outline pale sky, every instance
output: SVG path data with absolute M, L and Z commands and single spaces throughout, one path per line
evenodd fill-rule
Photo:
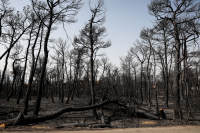
M 150 0 L 105 0 L 106 5 L 107 9 L 106 16 L 106 21 L 104 25 L 107 29 L 107 36 L 104 41 L 110 39 L 112 43 L 112 46 L 106 49 L 101 50 L 97 53 L 106 53 L 106 54 L 109 59 L 109 61 L 117 66 L 120 66 L 120 61 L 119 56 L 126 56 L 127 52 L 136 40 L 139 39 L 140 32 L 143 27 L 151 28 L 153 26 L 152 22 L 156 19 L 153 16 L 149 15 L 148 11 L 147 6 L 150 2 Z M 70 38 L 73 39 L 74 35 L 78 35 L 80 30 L 83 28 L 85 23 L 89 20 L 91 15 L 88 4 L 88 0 L 83 0 L 84 4 L 85 3 L 76 17 L 78 20 L 77 22 L 69 25 L 70 24 L 65 24 L 65 27 Z M 22 10 L 24 5 L 29 5 L 31 1 L 27 0 L 10 0 L 10 4 L 18 10 Z M 61 25 L 58 29 L 51 34 L 51 37 L 58 38 L 60 37 L 64 39 L 67 39 L 64 31 Z M 2 54 L 5 50 L 4 46 L 0 46 L 0 53 Z M 1 63 L 0 68 L 3 68 L 4 60 L 3 58 L 0 62 Z M 97 0 L 92 0 L 92 2 L 97 3 Z M 52 51 L 54 50 L 49 49 Z

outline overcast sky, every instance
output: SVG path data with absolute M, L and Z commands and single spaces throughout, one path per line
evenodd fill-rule
M 139 39 L 140 32 L 143 27 L 146 27 L 151 28 L 153 24 L 152 23 L 155 19 L 153 16 L 149 15 L 148 11 L 147 6 L 150 2 L 150 0 L 105 0 L 106 5 L 107 9 L 106 16 L 106 21 L 104 25 L 107 29 L 107 36 L 104 41 L 110 39 L 112 43 L 112 46 L 106 49 L 99 51 L 99 53 L 106 53 L 106 54 L 109 59 L 109 61 L 118 66 L 120 65 L 120 61 L 119 56 L 126 56 L 127 52 L 136 40 L 137 39 Z M 84 4 L 84 5 L 81 9 L 76 17 L 78 21 L 76 23 L 70 24 L 65 24 L 65 27 L 70 38 L 73 39 L 74 35 L 78 35 L 80 30 L 83 28 L 85 23 L 90 19 L 91 15 L 88 4 L 88 0 L 83 0 Z M 18 10 L 22 10 L 24 6 L 30 4 L 30 0 L 10 0 L 10 4 Z M 53 32 L 50 37 L 58 38 L 60 37 L 67 40 L 66 35 L 62 27 L 63 26 L 59 26 L 58 30 Z M 2 53 L 6 49 L 2 46 L 0 46 L 0 53 Z M 1 62 L 1 66 L 0 67 L 2 68 L 4 60 L 2 58 Z M 93 3 L 97 2 L 97 0 L 92 0 Z

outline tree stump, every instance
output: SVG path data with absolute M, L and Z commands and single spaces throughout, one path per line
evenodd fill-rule
M 165 113 L 163 109 L 161 109 L 159 110 L 160 118 L 161 120 L 165 120 L 166 118 L 166 117 Z

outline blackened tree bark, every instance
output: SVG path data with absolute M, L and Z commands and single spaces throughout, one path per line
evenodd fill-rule
M 0 37 L 3 37 L 1 36 L 5 37 L 6 36 L 2 34 L 3 30 L 2 26 L 3 28 L 3 26 L 2 22 L 5 21 L 5 20 L 7 17 L 12 15 L 14 10 L 14 8 L 9 7 L 9 2 L 4 0 L 5 1 L 1 1 L 0 10 L 1 10 L 0 13 L 1 13 L 0 16 Z M 7 56 L 6 57 L 5 64 L 3 72 L 1 76 L 0 88 L 0 92 L 1 94 L 1 90 L 3 82 L 5 75 L 5 74 L 7 67 L 8 60 L 6 59 L 9 57 L 10 51 L 9 49 Z M 13 34 L 12 37 L 13 39 Z M 13 33 L 14 35 L 14 32 Z M 10 44 L 11 46 L 11 43 Z
M 31 68 L 29 77 L 28 86 L 25 96 L 24 101 L 24 105 L 23 114 L 25 115 L 27 114 L 28 104 L 29 99 L 31 91 L 31 88 L 32 84 L 35 71 L 35 66 L 37 63 L 37 61 L 35 61 L 35 57 L 34 53 L 38 38 L 40 34 L 40 32 L 42 25 L 42 21 L 40 21 L 40 23 L 38 27 L 38 28 L 34 42 L 34 43 L 31 50 L 32 60 L 31 64 Z M 41 36 L 40 45 L 39 52 L 40 54 L 42 40 L 43 30 L 43 29 L 42 27 Z M 31 37 L 31 34 L 30 35 Z
M 36 115 L 38 115 L 39 110 L 40 106 L 41 97 L 42 93 L 42 89 L 43 79 L 45 75 L 46 66 L 48 58 L 48 50 L 47 46 L 48 42 L 48 37 L 49 39 L 52 24 L 51 24 L 53 20 L 52 17 L 50 17 L 49 24 L 47 28 L 47 32 L 45 37 L 44 48 L 44 52 L 45 54 L 43 63 L 42 67 L 42 71 L 41 72 L 39 85 L 38 92 L 36 100 L 36 102 L 33 114 Z M 50 14 L 52 15 L 52 11 Z
M 22 76 L 21 84 L 19 90 L 19 94 L 17 100 L 17 104 L 19 104 L 20 99 L 21 95 L 21 91 L 23 91 L 24 85 L 24 80 L 26 72 L 27 64 L 29 53 L 29 48 L 31 44 L 32 34 L 32 33 L 34 29 L 34 21 L 35 21 L 33 18 L 33 23 L 31 28 L 30 31 L 29 35 L 28 44 L 26 52 L 25 61 L 24 68 Z
M 39 110 L 40 106 L 42 90 L 42 86 L 45 74 L 46 67 L 48 58 L 48 43 L 51 31 L 52 25 L 56 22 L 66 22 L 70 23 L 75 22 L 73 18 L 77 13 L 79 9 L 80 9 L 82 5 L 81 0 L 76 1 L 72 0 L 69 1 L 61 0 L 54 1 L 48 0 L 46 2 L 40 1 L 34 1 L 32 0 L 32 2 L 33 8 L 38 17 L 42 16 L 40 15 L 46 13 L 47 23 L 45 25 L 47 29 L 46 30 L 46 34 L 44 40 L 44 59 L 43 61 L 39 84 L 37 98 L 36 97 L 36 102 L 33 114 L 36 115 L 38 115 Z M 70 19 L 66 18 L 70 16 Z M 43 7 L 42 9 L 40 8 Z M 39 11 L 41 12 L 38 12 Z
M 168 46 L 167 41 L 164 41 L 164 45 L 165 55 L 165 105 L 168 109 L 168 98 L 169 100 L 168 96 L 169 94 L 168 95 L 169 85 L 169 80 L 168 65 L 168 58 L 167 60 L 168 54 Z M 163 35 L 164 35 L 164 40 L 167 40 L 166 37 L 165 31 Z
M 133 59 L 132 60 L 132 55 L 128 54 L 124 59 L 120 57 L 121 63 L 121 64 L 123 71 L 125 80 L 124 84 L 123 82 L 125 88 L 123 88 L 127 90 L 128 91 L 124 91 L 126 92 L 126 96 L 129 95 L 129 97 L 132 95 L 131 90 L 131 78 L 132 80 L 131 73 L 131 63 Z
M 5 61 L 5 65 L 2 73 L 0 85 L 0 89 L 1 91 L 1 87 L 2 87 L 5 75 L 8 63 L 8 57 L 9 59 L 11 48 L 7 53 L 7 55 Z M 13 27 L 12 28 L 12 32 L 10 46 L 11 46 L 13 42 L 15 34 L 16 29 Z
M 172 26 L 169 21 L 166 20 L 161 22 L 156 25 L 154 31 L 155 29 L 155 34 L 159 36 L 159 37 L 156 38 L 156 42 L 157 41 L 161 44 L 160 48 L 162 48 L 159 50 L 164 51 L 164 56 L 162 57 L 164 61 L 162 62 L 163 76 L 164 81 L 165 85 L 164 84 L 165 90 L 164 88 L 165 94 L 164 93 L 165 99 L 165 105 L 168 109 L 168 101 L 169 93 L 168 95 L 169 85 L 169 73 L 168 66 L 169 68 L 168 61 L 168 57 L 169 53 L 168 48 L 169 50 L 171 46 L 169 42 L 172 38 L 173 38 L 171 32 Z M 164 44 L 164 47 L 162 47 L 162 44 Z M 157 54 L 159 51 L 158 49 Z
M 180 37 L 180 26 L 185 23 L 195 20 L 199 20 L 200 16 L 199 11 L 200 7 L 199 6 L 200 3 L 199 2 L 195 3 L 194 1 L 188 0 L 177 1 L 173 2 L 174 5 L 171 4 L 173 3 L 169 0 L 165 1 L 165 0 L 156 1 L 158 0 L 152 0 L 150 4 L 148 6 L 149 13 L 157 18 L 157 20 L 161 22 L 165 20 L 167 20 L 172 24 L 173 28 L 173 36 L 175 40 L 175 46 L 174 44 L 175 50 L 175 57 L 174 76 L 173 90 L 174 92 L 173 100 L 174 108 L 174 119 L 178 119 L 183 116 L 181 116 L 180 99 L 180 87 L 179 83 L 180 75 L 180 52 L 181 48 Z
M 140 37 L 142 40 L 143 44 L 146 44 L 143 46 L 147 47 L 148 50 L 147 53 L 143 53 L 146 54 L 147 62 L 147 66 L 146 70 L 148 89 L 148 101 L 149 107 L 151 103 L 150 94 L 151 88 L 150 90 L 151 86 L 150 77 L 151 69 L 151 65 L 152 63 L 150 62 L 152 54 L 154 41 L 154 37 L 153 39 L 154 34 L 153 29 L 146 28 L 142 29 L 140 33 Z
M 7 100 L 8 102 L 11 97 L 13 93 L 13 89 L 15 84 L 16 78 L 18 76 L 19 70 L 16 69 L 19 69 L 19 66 L 15 66 L 16 61 L 19 61 L 21 59 L 14 59 L 14 60 L 12 64 L 13 73 L 12 71 L 13 75 L 13 79 L 11 88 L 10 93 L 7 98 Z
M 137 99 L 139 94 L 138 94 L 137 81 L 137 68 L 139 64 L 137 62 L 133 62 L 133 60 L 131 65 L 133 69 L 134 73 L 134 90 L 135 88 Z
M 109 41 L 105 42 L 101 41 L 101 37 L 104 36 L 105 36 L 106 28 L 104 27 L 100 27 L 105 21 L 105 11 L 106 11 L 104 2 L 103 0 L 99 0 L 97 6 L 95 6 L 95 8 L 90 7 L 90 12 L 91 10 L 92 16 L 90 20 L 89 18 L 89 23 L 86 24 L 83 30 L 80 31 L 80 35 L 79 38 L 75 37 L 74 40 L 75 44 L 77 45 L 81 44 L 82 46 L 83 47 L 89 49 L 90 53 L 90 89 L 91 93 L 92 105 L 95 104 L 95 100 L 94 85 L 94 56 L 97 51 L 101 48 L 106 48 L 110 46 L 111 44 L 111 42 Z M 93 117 L 97 118 L 97 116 L 96 109 L 93 109 Z
M 73 62 L 72 64 L 73 54 L 73 50 L 70 51 L 69 50 L 67 55 L 69 59 L 69 75 L 67 74 L 68 79 L 67 77 L 68 81 L 68 98 L 66 102 L 67 105 L 70 99 L 72 90 L 73 90 L 72 85 L 72 66 Z
M 80 72 L 80 67 L 82 60 L 83 55 L 87 52 L 82 48 L 74 48 L 73 52 L 75 56 L 77 56 L 75 60 L 75 66 L 76 64 L 75 70 L 74 81 L 72 90 L 71 99 L 72 101 L 73 99 L 75 90 L 78 85 L 78 81 L 79 83 L 78 79 L 78 75 L 80 75 L 79 70 Z
M 65 67 L 64 67 L 66 63 L 67 58 L 66 60 L 67 55 L 66 57 L 67 54 L 69 45 L 66 44 L 68 43 L 64 40 L 60 38 L 56 41 L 56 44 L 55 42 L 56 47 L 54 47 L 54 48 L 56 55 L 50 57 L 57 62 L 57 68 L 59 72 L 58 73 L 58 77 L 61 77 L 61 80 L 63 80 L 58 82 L 61 84 L 61 88 L 59 87 L 61 89 L 60 93 L 61 93 L 60 95 L 61 99 L 61 103 L 63 103 L 64 97 L 64 87 L 63 83 L 64 85 L 65 75 Z M 62 70 L 59 70 L 60 69 Z
M 140 81 L 141 79 L 140 84 L 140 91 L 141 105 L 143 102 L 143 91 L 142 87 L 143 81 L 142 79 L 143 75 L 143 65 L 147 58 L 147 53 L 146 55 L 147 51 L 147 48 L 143 46 L 142 45 L 138 40 L 137 44 L 133 44 L 135 45 L 134 49 L 133 46 L 130 50 L 130 52 L 132 56 L 137 58 L 137 59 L 140 63 L 141 66 L 140 73 L 141 78 Z M 140 55 L 141 53 L 141 57 Z
M 90 7 L 90 10 L 92 14 L 92 16 L 89 20 L 89 23 L 86 24 L 83 30 L 80 31 L 80 35 L 79 38 L 77 37 L 74 38 L 75 45 L 76 45 L 79 47 L 78 45 L 82 45 L 83 48 L 85 48 L 89 49 L 90 53 L 89 56 L 90 54 L 90 87 L 91 93 L 92 105 L 96 104 L 95 103 L 94 83 L 94 56 L 97 51 L 101 48 L 106 48 L 112 45 L 110 41 L 105 42 L 101 41 L 101 37 L 104 36 L 105 36 L 106 28 L 104 27 L 100 27 L 105 21 L 105 11 L 106 11 L 104 2 L 103 0 L 99 0 L 97 6 L 95 6 L 95 8 Z M 93 109 L 93 117 L 97 118 L 97 116 L 96 109 Z
M 10 55 L 11 50 L 14 46 L 29 28 L 32 24 L 33 23 L 29 23 L 29 25 L 26 25 L 29 13 L 25 11 L 28 9 L 26 8 L 24 8 L 24 12 L 22 13 L 19 12 L 15 14 L 13 13 L 12 15 L 8 16 L 8 18 L 4 20 L 4 22 L 7 26 L 6 32 L 4 36 L 6 38 L 8 38 L 8 40 L 1 42 L 5 44 L 8 43 L 9 43 L 9 47 L 7 49 L 2 55 L 0 58 L 0 60 L 7 54 L 5 61 L 5 64 L 0 84 L 0 92 L 3 82 L 6 70 L 7 69 L 8 59 Z

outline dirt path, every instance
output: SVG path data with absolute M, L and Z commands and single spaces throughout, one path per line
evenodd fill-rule
M 44 133 L 48 133 L 46 132 L 55 133 L 123 133 L 121 132 L 126 133 L 200 133 L 200 126 L 178 126 L 174 127 L 158 127 L 142 128 L 134 128 L 118 129 L 102 130 L 91 130 L 75 131 L 1 131 L 3 132 L 20 133 L 39 133 L 37 132 Z

